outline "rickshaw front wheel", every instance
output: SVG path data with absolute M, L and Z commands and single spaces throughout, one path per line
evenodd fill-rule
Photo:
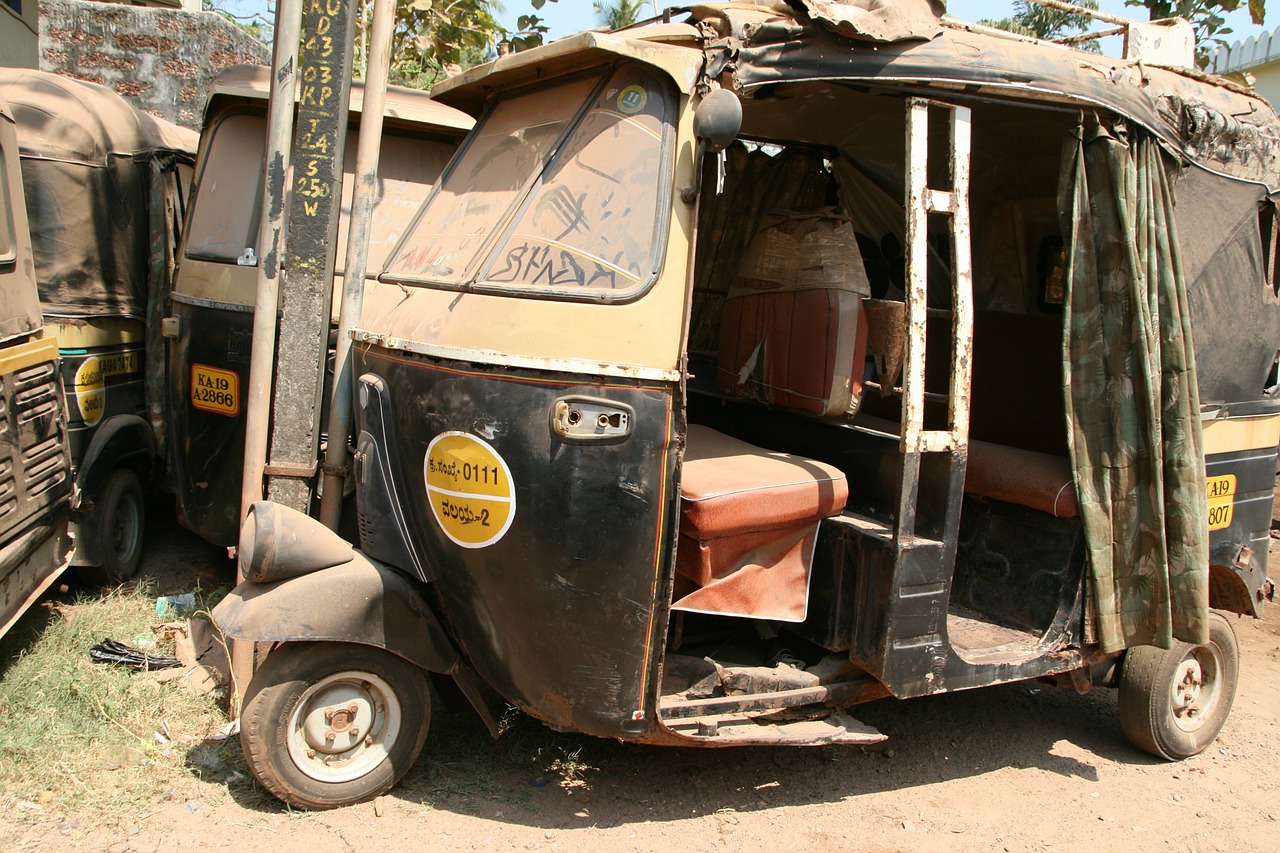
M 1177 642 L 1168 650 L 1147 646 L 1133 647 L 1126 652 L 1120 675 L 1118 708 L 1121 725 L 1129 741 L 1143 750 L 1170 760 L 1181 760 L 1200 753 L 1215 739 L 1225 723 L 1233 703 L 1238 680 L 1239 652 L 1236 635 L 1228 619 L 1216 611 L 1211 611 L 1209 619 L 1209 643 L 1198 645 Z
M 272 651 L 252 678 L 241 713 L 241 742 L 248 765 L 258 781 L 280 800 L 299 808 L 321 810 L 369 800 L 387 791 L 408 772 L 422 749 L 429 725 L 430 705 L 425 675 L 420 669 L 386 650 L 371 646 L 337 642 L 288 643 Z

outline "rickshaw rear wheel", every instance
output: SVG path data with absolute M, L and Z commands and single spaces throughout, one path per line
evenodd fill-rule
M 100 537 L 101 566 L 80 566 L 76 572 L 82 581 L 97 586 L 108 586 L 123 583 L 135 574 L 140 566 L 145 526 L 145 504 L 141 483 L 137 474 L 127 467 L 115 470 L 95 501 Z
M 388 651 L 371 646 L 333 641 L 283 644 L 268 655 L 250 682 L 241 714 L 241 745 L 250 769 L 261 784 L 280 800 L 301 809 L 323 810 L 368 800 L 387 791 L 409 771 L 422 749 L 429 725 L 430 703 L 426 679 L 422 670 Z
M 1147 646 L 1133 647 L 1126 652 L 1120 675 L 1118 704 L 1119 718 L 1125 734 L 1135 746 L 1165 759 L 1180 760 L 1200 753 L 1216 738 L 1225 723 L 1233 703 L 1238 681 L 1239 651 L 1235 631 L 1226 617 L 1214 610 L 1209 617 L 1210 638 L 1208 643 L 1199 645 L 1177 642 L 1168 650 Z

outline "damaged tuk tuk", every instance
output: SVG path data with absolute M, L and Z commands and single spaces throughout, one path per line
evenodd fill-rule
M 426 676 L 457 689 L 497 734 L 492 694 L 556 728 L 657 745 L 869 744 L 885 737 L 848 716 L 852 705 L 1038 678 L 1079 690 L 1116 685 L 1123 730 L 1139 747 L 1173 760 L 1201 752 L 1224 725 L 1240 665 L 1229 613 L 1254 615 L 1263 602 L 1280 417 L 1276 370 L 1280 333 L 1274 193 L 1280 189 L 1280 123 L 1263 99 L 1221 80 L 968 29 L 924 11 L 886 19 L 849 5 L 799 1 L 695 5 L 673 19 L 614 33 L 585 33 L 496 60 L 437 86 L 434 98 L 478 115 L 478 123 L 367 294 L 355 337 L 357 550 L 297 512 L 258 502 L 243 528 L 239 557 L 247 579 L 213 613 L 228 634 L 274 644 L 247 691 L 241 733 L 252 772 L 280 799 L 318 809 L 369 798 L 392 786 L 418 757 L 429 722 Z
M 16 124 L 8 104 L 0 95 L 0 636 L 4 635 L 47 588 L 56 582 L 69 564 L 73 544 L 69 532 L 72 483 L 59 373 L 58 345 L 54 332 L 43 324 L 21 177 Z
M 140 111 L 105 86 L 29 69 L 0 69 L 0 94 L 9 102 L 16 120 L 25 200 L 31 229 L 32 254 L 44 317 L 57 335 L 65 397 L 66 431 L 72 462 L 75 552 L 72 561 L 82 578 L 98 584 L 115 584 L 133 575 L 140 564 L 145 524 L 145 489 L 163 481 L 166 431 L 163 342 L 159 330 L 174 269 L 197 140 L 196 133 Z
M 211 543 L 233 547 L 239 535 L 241 482 L 258 253 L 270 68 L 245 65 L 226 69 L 212 83 L 204 119 L 186 237 L 172 290 L 165 332 L 169 339 L 167 376 L 172 479 L 179 517 L 184 525 Z M 425 93 L 393 86 L 387 101 L 370 250 L 370 270 L 377 271 L 474 121 L 463 112 L 432 102 Z M 364 106 L 364 86 L 357 81 L 352 87 L 350 132 L 338 242 L 345 243 L 352 192 L 356 128 Z M 340 264 L 334 286 L 340 295 L 344 273 Z

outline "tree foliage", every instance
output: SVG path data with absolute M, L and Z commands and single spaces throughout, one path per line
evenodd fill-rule
M 1094 22 L 1087 16 L 1042 6 L 1029 0 L 1015 0 L 1013 16 L 998 20 L 981 20 L 982 24 L 1022 35 L 1051 40 L 1088 31 Z M 1076 0 L 1075 5 L 1096 10 L 1098 6 L 1097 0 Z M 1097 51 L 1097 43 L 1091 41 L 1079 45 L 1085 49 Z
M 602 2 L 595 0 L 592 6 L 601 24 L 611 30 L 615 30 L 631 26 L 643 19 L 643 10 L 646 0 L 614 0 L 614 2 Z
M 504 8 L 495 0 L 397 0 L 391 57 L 390 82 L 425 90 L 441 79 L 483 61 L 504 31 L 494 16 Z M 372 0 L 361 0 L 355 67 L 361 75 L 367 63 L 365 30 L 372 14 Z
M 212 12 L 232 23 L 251 37 L 269 45 L 272 41 L 274 32 L 274 2 L 269 1 L 266 5 L 267 13 L 252 13 L 248 15 L 237 15 L 224 7 L 222 0 L 202 0 L 201 9 L 205 12 Z

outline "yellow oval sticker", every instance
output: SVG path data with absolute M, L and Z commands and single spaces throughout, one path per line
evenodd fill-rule
M 428 498 L 434 517 L 450 540 L 464 548 L 482 548 L 493 544 L 503 537 L 513 521 L 516 507 L 512 478 L 505 461 L 488 443 L 468 433 L 450 430 L 439 435 L 428 446 L 424 462 L 424 475 Z
M 75 398 L 84 423 L 88 426 L 96 425 L 102 417 L 105 405 L 105 384 L 102 366 L 97 356 L 89 356 L 80 364 L 75 376 Z

